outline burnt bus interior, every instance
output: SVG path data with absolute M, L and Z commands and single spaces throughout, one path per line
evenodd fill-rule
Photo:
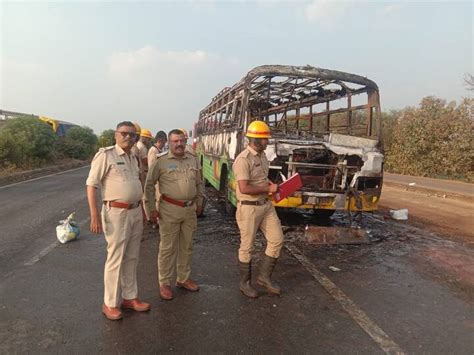
M 367 78 L 352 74 L 312 67 L 274 66 L 260 66 L 249 72 L 246 77 L 232 87 L 222 90 L 202 112 L 197 126 L 198 134 L 208 134 L 240 129 L 242 133 L 252 120 L 263 120 L 271 127 L 272 138 L 266 152 L 271 165 L 270 178 L 277 183 L 298 172 L 302 177 L 304 187 L 301 192 L 309 197 L 311 192 L 320 192 L 345 193 L 348 189 L 359 190 L 381 190 L 381 171 L 371 168 L 380 163 L 381 157 L 376 164 L 367 163 L 367 156 L 364 152 L 374 152 L 380 156 L 382 151 L 379 96 L 377 84 Z M 238 140 L 237 153 L 243 150 L 245 139 L 241 134 Z M 366 171 L 360 174 L 361 169 Z

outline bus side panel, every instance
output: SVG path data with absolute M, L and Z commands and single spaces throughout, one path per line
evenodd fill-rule
M 219 183 L 220 185 L 219 179 L 215 177 L 214 170 L 214 164 L 215 164 L 212 157 L 208 157 L 207 155 L 203 154 L 202 153 L 200 159 L 202 159 L 203 178 L 216 189 L 219 190 Z

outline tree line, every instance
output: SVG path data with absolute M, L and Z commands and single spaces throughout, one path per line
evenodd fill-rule
M 385 171 L 409 175 L 456 179 L 468 181 L 474 181 L 474 147 L 472 139 L 474 120 L 474 98 L 465 98 L 459 104 L 430 96 L 423 99 L 417 107 L 407 107 L 401 110 L 386 111 L 382 113 L 382 139 L 385 152 Z M 91 159 L 99 147 L 114 145 L 114 129 L 107 130 L 97 137 L 89 127 L 74 127 L 69 129 L 64 137 L 57 137 L 49 125 L 35 118 L 29 117 L 21 117 L 6 121 L 0 128 L 0 169 L 31 168 L 38 167 L 62 158 L 70 158 L 84 160 Z
M 63 137 L 58 137 L 47 123 L 41 121 L 34 117 L 19 117 L 3 122 L 0 128 L 0 168 L 10 170 L 35 168 L 64 159 L 71 159 L 86 160 L 91 159 L 99 147 L 114 144 L 113 137 L 113 129 L 111 136 L 109 131 L 104 132 L 101 136 L 97 137 L 91 128 L 87 127 L 73 127 L 69 129 Z

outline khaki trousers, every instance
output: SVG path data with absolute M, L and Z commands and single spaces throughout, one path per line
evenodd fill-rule
M 160 237 L 160 241 L 158 257 L 158 263 L 159 285 L 171 285 L 175 278 L 180 282 L 184 282 L 190 277 L 191 269 L 191 263 L 193 248 L 192 240 L 197 228 L 196 206 L 184 207 L 177 206 L 161 200 L 159 204 L 160 220 L 159 227 Z
M 107 243 L 107 258 L 104 271 L 104 304 L 110 307 L 118 307 L 120 300 L 120 292 L 123 299 L 132 299 L 137 298 L 138 293 L 137 284 L 137 267 L 138 263 L 141 239 L 143 231 L 142 208 L 138 207 L 130 210 L 110 207 L 104 205 L 102 209 L 102 223 Z
M 251 255 L 254 249 L 254 243 L 258 229 L 260 228 L 266 238 L 267 244 L 265 254 L 273 258 L 279 258 L 282 247 L 284 238 L 280 221 L 277 215 L 274 207 L 270 201 L 264 205 L 258 206 L 237 204 L 236 219 L 240 230 L 241 240 L 238 256 L 240 262 L 247 263 L 251 262 Z

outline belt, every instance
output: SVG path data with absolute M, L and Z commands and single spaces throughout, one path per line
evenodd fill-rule
M 266 204 L 268 200 L 266 199 L 262 200 L 254 201 L 243 200 L 238 202 L 243 205 L 248 205 L 259 206 L 264 205 Z
M 169 197 L 165 195 L 161 195 L 161 197 L 163 200 L 175 205 L 182 207 L 190 207 L 195 202 L 192 200 L 183 202 L 183 201 L 176 200 Z
M 105 205 L 116 208 L 129 209 L 134 209 L 140 206 L 140 202 L 132 203 L 133 204 L 123 202 L 111 201 L 104 201 L 104 205 Z

